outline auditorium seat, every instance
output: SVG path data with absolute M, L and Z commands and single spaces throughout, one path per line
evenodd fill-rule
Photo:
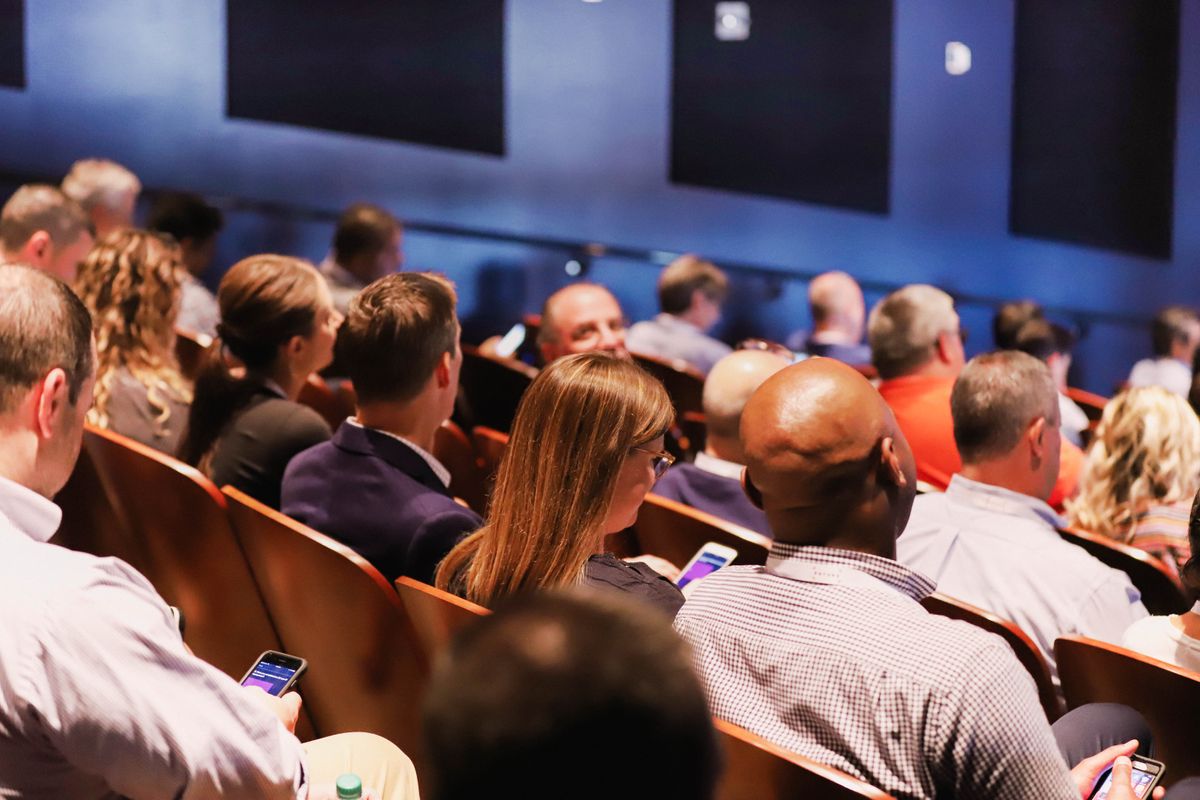
M 421 768 L 419 725 L 420 695 L 429 670 L 419 642 L 397 595 L 384 577 L 355 551 L 227 486 L 223 488 L 233 525 L 277 627 L 285 650 L 309 660 L 309 668 L 300 688 L 318 733 L 323 736 L 356 730 L 375 733 L 395 743 Z
M 176 328 L 175 353 L 181 374 L 190 381 L 194 381 L 198 373 L 201 362 L 210 342 L 207 336 Z
M 87 450 L 82 449 L 70 479 L 53 500 L 63 511 L 60 525 L 51 542 L 67 548 L 102 557 L 118 557 L 144 574 L 148 574 L 147 557 L 141 542 L 132 533 L 109 496 Z
M 1093 702 L 1121 703 L 1137 710 L 1145 717 L 1154 735 L 1154 757 L 1166 764 L 1165 784 L 1169 785 L 1182 778 L 1200 774 L 1200 747 L 1196 747 L 1197 722 L 1200 718 L 1200 675 L 1117 646 L 1081 637 L 1070 636 L 1057 639 L 1054 649 L 1061 684 L 1069 709 Z
M 935 593 L 921 601 L 926 610 L 937 615 L 966 622 L 1001 638 L 1010 646 L 1017 658 L 1030 674 L 1033 679 L 1041 703 L 1049 721 L 1053 722 L 1063 713 L 1061 703 L 1052 681 L 1050 670 L 1041 652 L 1025 632 L 1015 624 L 990 612 L 945 595 Z
M 1151 614 L 1158 615 L 1181 613 L 1189 609 L 1191 604 L 1179 582 L 1166 565 L 1159 559 L 1138 548 L 1118 542 L 1107 537 L 1075 528 L 1059 529 L 1059 534 L 1066 540 L 1081 547 L 1103 563 L 1126 573 L 1135 587 L 1141 592 L 1143 603 Z
M 1100 395 L 1077 388 L 1067 387 L 1064 393 L 1068 398 L 1073 401 L 1083 410 L 1089 421 L 1093 423 L 1098 422 L 1101 418 L 1108 399 Z
M 489 491 L 497 473 L 501 461 L 507 448 L 509 440 L 508 434 L 483 426 L 478 426 L 472 430 L 472 440 L 475 450 L 479 457 L 486 485 Z
M 449 489 L 452 495 L 465 501 L 472 509 L 481 514 L 485 513 L 486 497 L 484 475 L 479 458 L 471 441 L 457 424 L 448 420 L 436 432 L 432 454 L 444 465 L 451 475 Z
M 696 454 L 703 451 L 706 445 L 707 427 L 705 415 L 701 412 L 690 411 L 684 413 L 678 420 L 677 427 L 680 435 L 679 444 L 689 462 L 694 461 Z
M 505 432 L 510 430 L 521 398 L 525 390 L 537 375 L 538 370 L 520 361 L 484 355 L 474 346 L 462 344 L 463 361 L 460 373 L 460 390 L 459 424 L 466 428 L 481 425 Z
M 352 392 L 337 391 L 320 376 L 315 374 L 310 376 L 301 389 L 297 398 L 298 402 L 311 408 L 323 417 L 332 429 L 336 430 L 345 419 L 355 414 L 354 397 Z
M 619 556 L 650 554 L 663 558 L 682 568 L 706 542 L 714 542 L 731 547 L 739 553 L 734 563 L 760 565 L 765 564 L 771 541 L 763 535 L 669 499 L 649 494 L 640 509 L 637 520 L 630 529 L 609 537 L 609 548 Z
M 703 412 L 702 401 L 704 376 L 684 361 L 679 359 L 666 359 L 640 353 L 631 353 L 637 364 L 663 383 L 671 399 L 677 418 L 681 418 L 687 412 Z
M 185 640 L 196 654 L 238 680 L 263 650 L 280 648 L 280 642 L 230 525 L 224 497 L 200 471 L 125 437 L 87 425 L 83 442 L 106 491 L 145 554 L 144 573 L 165 600 L 183 610 L 186 626 Z
M 427 661 L 432 663 L 440 652 L 448 646 L 454 634 L 479 616 L 489 614 L 489 610 L 479 605 L 402 575 L 394 584 L 404 607 L 421 641 Z

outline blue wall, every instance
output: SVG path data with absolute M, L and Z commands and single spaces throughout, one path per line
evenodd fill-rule
M 131 166 L 148 184 L 335 209 L 355 200 L 373 199 L 409 219 L 667 250 L 694 250 L 712 257 L 811 272 L 836 266 L 872 282 L 930 281 L 953 291 L 1003 298 L 1033 295 L 1051 306 L 1149 315 L 1165 302 L 1197 302 L 1200 287 L 1200 46 L 1200 0 L 1183 0 L 1173 260 L 1166 262 L 1008 235 L 1007 224 L 1013 4 L 1002 0 L 896 0 L 891 214 L 875 216 L 667 184 L 671 4 L 665 0 L 509 0 L 507 30 L 508 156 L 500 158 L 224 118 L 224 1 L 218 0 L 27 0 L 28 88 L 21 92 L 0 89 L 0 170 L 59 175 L 79 156 L 104 155 Z M 565 280 L 557 254 L 414 234 L 406 247 L 409 266 L 446 270 L 463 288 L 463 315 L 475 314 L 497 273 L 520 276 L 504 290 L 506 307 L 534 309 L 547 289 Z M 1106 392 L 1148 348 L 1148 334 L 1125 324 L 1097 324 L 1079 351 L 1077 383 Z M 763 280 L 739 280 L 729 331 L 754 326 L 777 339 L 807 323 L 801 283 L 784 282 L 776 300 Z M 321 258 L 330 233 L 326 226 L 247 217 L 233 220 L 221 250 L 226 262 L 264 246 Z M 613 285 L 633 319 L 653 313 L 653 270 L 645 264 L 600 260 L 592 276 Z M 954 39 L 973 48 L 974 69 L 954 79 L 941 68 L 945 42 Z M 983 335 L 989 312 L 983 307 L 964 309 L 966 324 Z M 980 334 L 972 349 L 989 344 Z

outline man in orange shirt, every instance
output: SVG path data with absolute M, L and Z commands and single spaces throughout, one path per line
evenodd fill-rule
M 962 464 L 955 444 L 950 406 L 950 395 L 956 379 L 965 364 L 964 337 L 952 298 L 942 290 L 926 284 L 913 284 L 886 295 L 872 310 L 868 322 L 868 336 L 873 362 L 882 380 L 879 391 L 891 408 L 916 457 L 918 478 L 939 490 L 944 490 L 953 474 L 961 469 Z M 1048 503 L 1060 510 L 1064 500 L 1075 493 L 1083 461 L 1082 450 L 1064 441 L 1058 478 Z

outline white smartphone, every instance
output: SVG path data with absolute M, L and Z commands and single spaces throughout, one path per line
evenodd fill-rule
M 507 358 L 513 357 L 525 340 L 526 336 L 526 329 L 523 323 L 517 323 L 505 334 L 497 344 L 495 348 L 496 355 Z
M 682 588 L 691 582 L 707 575 L 727 565 L 735 560 L 738 551 L 730 547 L 713 542 L 706 542 L 697 552 L 682 570 L 676 585 Z

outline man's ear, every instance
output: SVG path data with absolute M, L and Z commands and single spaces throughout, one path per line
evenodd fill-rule
M 1026 438 L 1029 444 L 1031 454 L 1035 459 L 1040 460 L 1045 457 L 1047 426 L 1048 423 L 1044 417 L 1037 417 L 1030 425 L 1026 433 Z
M 283 346 L 286 352 L 289 357 L 294 357 L 302 353 L 308 342 L 304 336 L 296 335 L 288 339 Z
M 444 352 L 435 367 L 434 374 L 438 389 L 444 389 L 450 385 L 451 361 L 451 352 Z
M 36 386 L 37 395 L 34 402 L 35 428 L 40 438 L 50 439 L 58 429 L 60 416 L 65 413 L 69 406 L 69 382 L 63 368 L 53 368 Z
M 743 491 L 752 504 L 757 508 L 763 510 L 763 498 L 760 491 L 753 483 L 749 474 L 748 468 L 744 467 L 741 473 L 741 480 Z
M 49 256 L 53 246 L 53 243 L 49 233 L 44 230 L 37 230 L 30 237 L 22 249 L 22 255 L 30 260 L 39 261 Z
M 905 488 L 908 484 L 908 478 L 904 471 L 902 459 L 896 447 L 895 440 L 893 436 L 885 436 L 880 442 L 880 470 L 882 479 L 898 488 Z

